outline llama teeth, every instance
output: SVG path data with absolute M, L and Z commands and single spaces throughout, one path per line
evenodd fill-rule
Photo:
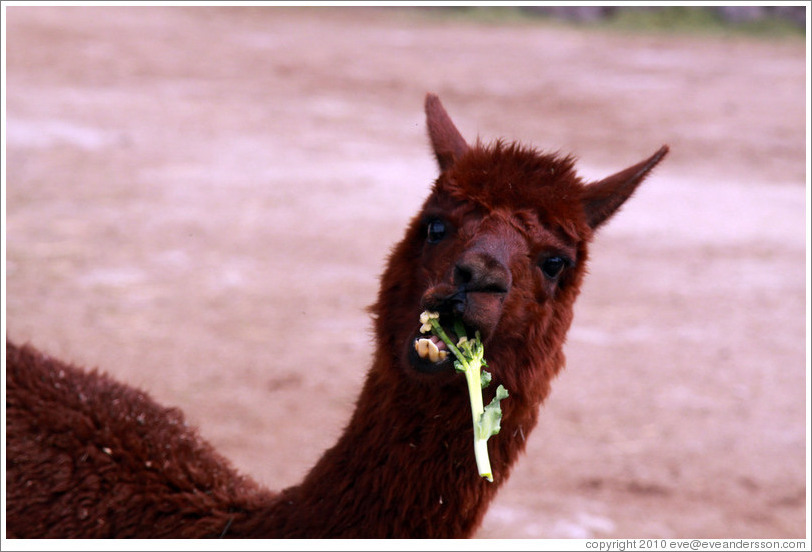
M 439 354 L 440 352 L 437 346 L 434 342 L 430 341 L 428 343 L 428 354 L 430 362 L 437 362 L 441 356 Z
M 416 340 L 414 345 L 419 357 L 423 359 L 427 359 L 433 362 L 437 362 L 443 360 L 447 357 L 447 351 L 439 349 L 437 345 L 431 340 L 427 338 L 421 338 Z
M 420 358 L 426 358 L 429 354 L 429 343 L 431 343 L 427 338 L 422 338 L 415 341 L 415 348 Z

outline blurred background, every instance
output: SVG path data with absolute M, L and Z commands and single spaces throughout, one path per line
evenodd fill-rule
M 584 178 L 599 178 L 638 162 L 667 142 L 672 154 L 598 237 L 566 348 L 568 360 L 514 473 L 490 508 L 479 538 L 702 537 L 804 538 L 806 514 L 806 234 L 806 31 L 804 7 L 641 8 L 500 8 L 58 7 L 6 6 L 6 336 L 77 364 L 98 367 L 186 412 L 189 421 L 241 470 L 274 489 L 295 483 L 335 440 L 348 419 L 369 364 L 373 341 L 365 307 L 373 302 L 386 255 L 424 199 L 437 173 L 425 133 L 422 105 L 426 92 L 436 92 L 468 141 L 503 138 L 576 155 Z

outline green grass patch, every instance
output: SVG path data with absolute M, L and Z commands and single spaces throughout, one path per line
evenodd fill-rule
M 641 9 L 618 10 L 605 20 L 595 24 L 596 27 L 635 32 L 663 32 L 684 34 L 723 35 L 745 35 L 765 37 L 805 37 L 804 28 L 786 19 L 770 16 L 747 22 L 729 22 L 724 20 L 719 13 L 708 7 L 673 6 Z
M 726 22 L 718 12 L 709 7 L 687 6 L 620 8 L 599 19 L 591 21 L 576 21 L 517 6 L 489 7 L 468 6 L 464 7 L 446 7 L 412 8 L 423 16 L 437 21 L 462 22 L 484 25 L 543 25 L 560 28 L 574 28 L 645 34 L 670 34 L 700 36 L 747 36 L 767 38 L 805 38 L 805 28 L 787 19 L 771 16 L 745 22 Z

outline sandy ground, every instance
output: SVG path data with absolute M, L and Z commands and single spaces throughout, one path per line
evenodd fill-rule
M 371 338 L 365 307 L 373 301 L 386 254 L 422 201 L 436 172 L 423 127 L 422 101 L 426 91 L 437 91 L 465 136 L 502 137 L 579 155 L 583 175 L 596 178 L 630 165 L 668 142 L 673 154 L 599 237 L 567 346 L 568 368 L 557 380 L 526 452 L 477 533 L 481 538 L 652 537 L 807 537 L 805 303 L 805 50 L 803 41 L 625 35 L 534 24 L 491 25 L 447 20 L 389 9 L 47 8 L 10 7 L 7 12 L 7 336 L 72 361 L 105 369 L 169 405 L 177 405 L 236 466 L 274 489 L 295 483 L 336 438 L 348 418 L 368 364 Z

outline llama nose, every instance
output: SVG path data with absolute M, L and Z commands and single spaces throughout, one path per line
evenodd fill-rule
M 512 276 L 504 262 L 487 253 L 476 251 L 467 251 L 455 265 L 453 278 L 456 285 L 468 292 L 481 292 L 503 294 L 508 292 L 512 283 Z

